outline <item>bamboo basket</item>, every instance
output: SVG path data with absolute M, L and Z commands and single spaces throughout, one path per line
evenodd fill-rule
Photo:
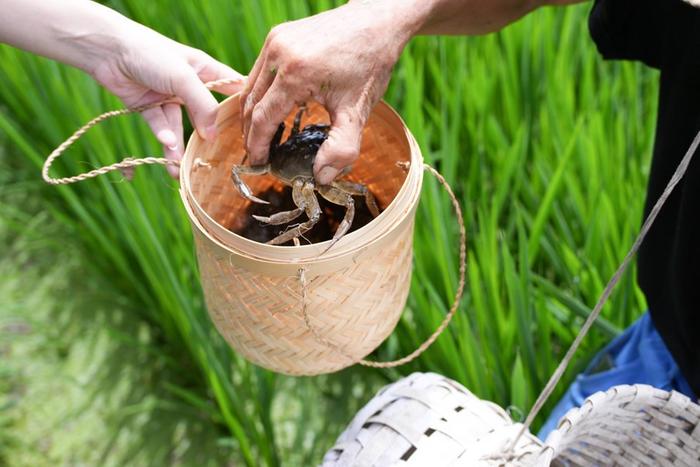
M 661 390 L 647 385 L 622 385 L 590 396 L 581 407 L 570 410 L 560 421 L 544 443 L 527 430 L 513 447 L 512 443 L 523 425 L 513 422 L 505 411 L 494 403 L 479 399 L 458 383 L 434 373 L 414 373 L 384 388 L 360 410 L 323 459 L 323 467 L 417 466 L 484 467 L 517 466 L 546 467 L 551 466 L 604 467 L 651 466 L 694 467 L 700 465 L 700 406 L 680 393 Z
M 430 346 L 445 329 L 456 312 L 463 293 L 466 273 L 466 233 L 460 206 L 448 183 L 435 169 L 423 163 L 418 145 L 397 114 L 383 101 L 375 107 L 363 131 L 361 155 L 348 179 L 365 184 L 372 191 L 382 212 L 362 228 L 347 234 L 330 249 L 329 241 L 291 248 L 258 243 L 236 234 L 250 219 L 249 202 L 238 193 L 230 179 L 231 167 L 244 161 L 239 96 L 235 94 L 221 103 L 217 117 L 219 136 L 214 142 L 203 141 L 195 132 L 190 139 L 182 161 L 150 156 L 126 159 L 75 175 L 56 178 L 50 174 L 51 165 L 90 129 L 110 118 L 137 113 L 171 102 L 172 98 L 136 107 L 106 112 L 88 121 L 48 155 L 42 169 L 42 178 L 51 185 L 65 185 L 79 182 L 118 170 L 126 175 L 139 165 L 170 165 L 179 167 L 181 197 L 192 227 L 207 309 L 217 329 L 232 347 L 252 362 L 272 370 L 293 375 L 311 375 L 336 371 L 355 363 L 378 368 L 394 367 L 413 360 Z M 393 331 L 405 304 L 410 283 L 414 216 L 421 189 L 424 169 L 436 177 L 451 199 L 460 233 L 460 252 L 459 283 L 452 306 L 437 329 L 413 352 L 394 361 L 382 362 L 363 360 Z M 280 192 L 284 187 L 278 179 L 268 175 L 244 177 L 254 192 L 271 190 Z M 329 121 L 326 111 L 316 103 L 311 103 L 304 124 Z M 210 89 L 233 83 L 231 78 L 204 83 Z M 287 138 L 293 118 L 287 118 Z
M 230 179 L 231 166 L 242 162 L 245 153 L 241 136 L 240 107 L 238 97 L 234 96 L 221 103 L 217 123 L 220 136 L 213 142 L 204 141 L 195 133 L 188 143 L 180 170 L 182 199 L 191 221 L 207 309 L 218 331 L 235 350 L 249 360 L 265 368 L 292 375 L 312 375 L 336 371 L 355 363 L 373 351 L 392 332 L 403 310 L 409 289 L 412 264 L 412 237 L 415 211 L 422 185 L 423 163 L 418 145 L 398 115 L 383 101 L 376 106 L 363 133 L 361 155 L 348 178 L 365 183 L 372 190 L 382 211 L 378 217 L 362 228 L 346 235 L 324 254 L 328 242 L 292 247 L 273 246 L 249 240 L 232 232 L 239 228 L 249 201 L 238 194 Z M 254 193 L 282 185 L 271 176 L 243 177 Z M 320 105 L 311 104 L 302 124 L 330 121 Z M 305 274 L 307 323 L 302 315 L 300 272 Z M 309 324 L 332 345 L 323 345 L 311 331 Z M 397 162 L 408 163 L 408 168 L 398 166 Z M 286 127 L 291 125 L 291 114 Z

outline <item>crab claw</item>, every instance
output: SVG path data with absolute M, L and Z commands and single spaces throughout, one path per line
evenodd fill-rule
M 270 202 L 265 200 L 263 200 L 251 194 L 243 194 L 243 196 L 253 202 L 261 204 L 270 204 Z
M 271 204 L 267 201 L 259 198 L 253 195 L 249 187 L 245 183 L 235 184 L 241 195 L 247 199 L 256 203 L 265 204 Z
M 237 165 L 232 168 L 231 177 L 234 185 L 242 196 L 251 201 L 261 204 L 270 204 L 269 202 L 256 197 L 253 194 L 249 187 L 242 181 L 239 174 L 262 175 L 268 172 L 269 168 L 269 165 L 257 166 L 243 166 Z

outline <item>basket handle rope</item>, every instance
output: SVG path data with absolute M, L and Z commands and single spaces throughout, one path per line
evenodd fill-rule
M 62 185 L 74 183 L 99 176 L 115 170 L 122 170 L 141 165 L 165 165 L 180 166 L 179 161 L 156 157 L 150 157 L 136 158 L 128 157 L 117 163 L 95 169 L 78 175 L 61 178 L 54 178 L 49 175 L 49 171 L 53 163 L 59 157 L 91 128 L 108 119 L 119 116 L 137 113 L 169 103 L 182 103 L 177 97 L 170 97 L 160 101 L 136 107 L 106 112 L 86 123 L 60 145 L 47 157 L 42 169 L 42 176 L 45 182 L 54 185 Z M 239 82 L 238 78 L 234 79 L 229 78 L 207 82 L 203 84 L 209 89 L 213 89 L 219 86 Z
M 466 246 L 466 231 L 461 208 L 449 184 L 439 172 L 431 166 L 424 163 L 423 168 L 435 177 L 448 193 L 456 215 L 460 234 L 459 255 L 460 261 L 458 285 L 451 308 L 435 331 L 411 353 L 399 359 L 381 362 L 362 359 L 358 361 L 337 345 L 327 339 L 313 326 L 307 309 L 308 301 L 308 283 L 306 277 L 306 269 L 302 266 L 298 272 L 301 289 L 301 309 L 305 325 L 317 342 L 337 352 L 352 361 L 364 366 L 378 368 L 393 368 L 411 362 L 431 346 L 447 327 L 458 309 L 465 287 L 467 253 Z

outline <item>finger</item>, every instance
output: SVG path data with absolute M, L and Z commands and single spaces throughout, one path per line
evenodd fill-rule
M 195 127 L 200 136 L 205 139 L 214 139 L 216 135 L 216 116 L 218 108 L 218 104 L 216 100 L 206 88 L 192 68 L 189 68 L 187 71 L 176 74 L 172 84 L 173 91 L 184 103 Z
M 163 106 L 163 112 L 167 120 L 169 127 L 173 131 L 177 138 L 176 144 L 173 146 L 168 146 L 164 147 L 164 153 L 166 158 L 173 160 L 180 161 L 184 153 L 184 143 L 182 117 L 182 110 L 180 106 L 176 104 L 167 104 Z M 179 168 L 175 166 L 169 165 L 167 168 L 171 176 L 178 179 L 179 173 Z
M 315 160 L 314 167 L 314 174 L 317 181 L 323 185 L 329 184 L 338 176 L 341 171 L 352 164 L 359 156 L 364 119 L 350 112 L 338 112 L 332 120 L 332 125 L 327 139 L 321 146 Z
M 222 63 L 217 61 L 205 54 L 204 62 L 200 64 L 200 68 L 197 74 L 201 81 L 207 83 L 214 81 L 225 80 L 233 80 L 233 82 L 216 86 L 213 89 L 223 94 L 231 95 L 241 91 L 245 83 L 245 77 L 228 66 Z
M 279 85 L 273 84 L 259 103 L 255 106 L 251 112 L 251 124 L 245 146 L 252 165 L 257 165 L 265 163 L 268 157 L 271 140 L 276 132 L 280 124 L 294 107 L 295 103 L 293 99 L 289 99 L 287 94 L 282 91 Z
M 248 75 L 248 82 L 243 92 L 248 94 L 252 88 L 252 86 L 257 79 L 261 71 L 266 60 L 266 45 L 264 45 L 249 74 Z
M 176 134 L 171 127 L 164 112 L 163 106 L 153 108 L 142 111 L 142 115 L 155 135 L 158 141 L 166 148 L 173 148 L 177 146 L 178 140 Z M 168 104 L 172 106 L 176 104 Z
M 248 97 L 255 83 L 266 60 L 266 45 L 264 45 L 249 74 L 247 80 L 240 97 L 240 112 L 242 117 L 244 114 L 244 107 Z M 245 128 L 245 121 L 241 117 L 242 129 L 246 134 L 248 128 Z
M 247 141 L 248 136 L 252 122 L 252 114 L 253 110 L 263 98 L 268 90 L 272 85 L 276 77 L 277 71 L 275 66 L 271 65 L 269 61 L 265 61 L 263 68 L 246 98 L 243 105 L 243 110 L 242 117 L 244 125 L 243 129 L 244 133 L 244 142 Z

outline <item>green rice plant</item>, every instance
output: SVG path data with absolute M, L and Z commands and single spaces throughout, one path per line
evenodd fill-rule
M 0 241 L 4 247 L 0 262 L 0 408 L 0 465 L 9 467 L 63 465 L 222 465 L 230 456 L 227 449 L 217 443 L 219 428 L 206 414 L 208 410 L 183 401 L 167 389 L 181 385 L 178 366 L 167 361 L 169 355 L 158 351 L 151 326 L 134 316 L 131 303 L 115 294 L 106 277 L 85 274 L 83 253 L 78 242 L 71 240 L 70 227 L 62 226 L 43 209 L 42 185 L 17 180 L 27 176 L 25 168 L 8 160 L 4 142 L 0 137 Z M 76 294 L 72 289 L 78 282 L 82 293 Z
M 0 264 L 0 346 L 3 358 L 0 366 L 0 462 L 2 466 L 99 465 L 107 466 L 165 464 L 222 466 L 230 456 L 228 450 L 217 442 L 220 430 L 207 414 L 207 409 L 183 401 L 167 389 L 179 387 L 179 369 L 154 345 L 152 328 L 135 317 L 129 303 L 114 298 L 104 277 L 85 280 L 79 256 L 61 248 L 67 242 L 45 241 L 26 233 L 9 242 Z M 49 227 L 55 234 L 63 229 L 51 228 L 49 215 L 27 216 L 29 228 Z M 71 287 L 76 281 L 83 284 L 81 294 L 72 293 Z
M 377 371 L 355 368 L 326 377 L 294 379 L 273 374 L 245 362 L 224 344 L 205 314 L 188 224 L 172 181 L 161 168 L 140 168 L 130 183 L 113 174 L 73 186 L 42 190 L 48 213 L 68 226 L 90 257 L 85 270 L 105 276 L 153 330 L 162 352 L 189 382 L 171 391 L 218 423 L 233 458 L 249 465 L 300 465 L 316 462 L 361 402 L 370 398 L 379 385 L 413 371 L 436 371 L 459 380 L 480 397 L 527 411 L 630 244 L 640 222 L 655 111 L 656 76 L 634 64 L 603 64 L 586 34 L 586 4 L 572 8 L 540 11 L 497 34 L 474 38 L 420 37 L 411 42 L 399 61 L 385 99 L 399 111 L 421 146 L 426 161 L 437 167 L 454 187 L 464 209 L 469 239 L 468 290 L 455 320 L 447 332 L 419 360 L 395 370 Z M 10 156 L 34 170 L 36 180 L 43 157 L 84 121 L 120 104 L 80 72 L 4 47 L 0 49 L 0 128 L 10 144 Z M 249 70 L 270 26 L 330 7 L 334 1 L 141 2 L 123 0 L 106 3 L 171 37 L 204 50 L 243 72 Z M 448 199 L 436 183 L 426 178 L 415 230 L 415 267 L 407 310 L 395 333 L 376 353 L 378 358 L 391 358 L 412 350 L 441 322 L 457 286 L 457 231 Z M 55 170 L 72 174 L 129 155 L 158 154 L 159 148 L 143 123 L 132 116 L 92 130 Z M 566 377 L 568 381 L 596 349 L 645 310 L 632 273 L 626 276 Z
M 392 95 L 408 125 L 417 135 L 427 160 L 440 168 L 461 195 L 471 239 L 469 267 L 470 291 L 451 330 L 452 342 L 444 338 L 413 368 L 427 367 L 455 377 L 478 394 L 506 406 L 515 402 L 525 411 L 534 400 L 629 246 L 640 224 L 655 108 L 656 83 L 654 73 L 632 64 L 603 64 L 591 44 L 585 42 L 585 5 L 559 12 L 540 11 L 499 34 L 480 38 L 422 38 L 413 42 L 402 60 L 401 81 L 394 83 Z M 415 347 L 428 329 L 433 329 L 445 310 L 456 285 L 456 231 L 445 219 L 451 219 L 449 201 L 430 181 L 423 196 L 416 229 L 416 271 L 411 299 L 412 319 L 403 321 L 397 334 L 402 352 Z M 566 378 L 580 370 L 594 351 L 645 310 L 644 301 L 631 273 L 625 277 Z

